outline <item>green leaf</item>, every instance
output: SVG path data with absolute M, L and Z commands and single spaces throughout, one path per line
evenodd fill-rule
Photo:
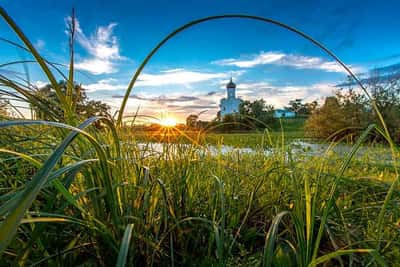
M 128 224 L 125 230 L 123 238 L 121 243 L 119 252 L 116 266 L 118 267 L 122 267 L 126 265 L 126 262 L 128 254 L 129 246 L 130 244 L 133 227 L 135 225 L 131 224 Z
M 339 257 L 343 255 L 345 255 L 357 253 L 370 253 L 376 261 L 381 266 L 388 266 L 380 255 L 373 249 L 350 249 L 348 250 L 338 250 L 336 251 L 317 258 L 311 262 L 308 266 L 311 267 L 317 266 L 317 265 L 328 261 L 334 258 Z
M 264 249 L 263 258 L 263 265 L 264 267 L 268 267 L 272 266 L 272 264 L 274 256 L 274 249 L 278 231 L 279 225 L 285 215 L 289 215 L 292 214 L 288 211 L 283 211 L 276 215 L 273 220 L 269 230 L 266 236 Z

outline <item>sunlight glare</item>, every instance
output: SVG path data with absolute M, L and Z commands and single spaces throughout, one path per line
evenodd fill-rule
M 170 117 L 169 117 L 162 119 L 160 122 L 160 124 L 164 127 L 172 127 L 176 126 L 177 123 L 175 119 Z

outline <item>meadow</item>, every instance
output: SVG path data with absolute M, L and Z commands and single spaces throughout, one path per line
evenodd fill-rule
M 285 118 L 281 119 L 278 119 L 274 124 L 262 131 L 253 131 L 230 133 L 206 132 L 203 139 L 206 144 L 218 145 L 223 144 L 228 146 L 239 147 L 257 148 L 261 147 L 265 148 L 272 147 L 278 142 L 281 142 L 283 137 L 285 142 L 291 143 L 289 142 L 296 140 L 305 140 L 304 130 L 304 126 L 305 118 Z
M 6 94 L 21 99 L 53 117 L 51 121 L 8 118 L 0 121 L 0 265 L 7 266 L 249 266 L 400 266 L 400 211 L 397 160 L 400 152 L 382 126 L 370 125 L 345 155 L 337 155 L 329 149 L 323 155 L 298 154 L 289 140 L 301 136 L 301 131 L 277 131 L 271 134 L 267 133 L 225 135 L 219 134 L 200 134 L 190 142 L 162 142 L 162 150 L 153 151 L 150 145 L 153 141 L 122 127 L 124 103 L 121 108 L 121 116 L 115 120 L 97 116 L 83 119 L 76 116 L 73 98 L 74 88 L 73 52 L 68 72 L 64 77 L 67 83 L 66 93 L 60 90 L 54 74 L 56 67 L 41 56 L 10 16 L 0 7 L 0 14 L 40 66 L 57 94 L 62 112 L 56 113 L 51 103 L 34 97 L 32 87 L 0 73 L 0 85 Z M 358 150 L 375 128 L 387 139 L 392 162 L 388 163 L 367 155 L 355 158 Z M 202 145 L 207 143 L 254 147 L 253 153 L 212 153 Z M 127 90 L 128 96 L 141 70 L 141 66 Z M 271 153 L 265 153 L 264 142 L 273 148 Z M 165 132 L 180 134 L 168 127 Z M 100 121 L 104 127 L 96 127 L 95 123 Z
M 277 119 L 273 125 L 269 125 L 265 130 L 250 130 L 222 131 L 215 127 L 194 130 L 192 129 L 181 129 L 173 127 L 162 127 L 159 129 L 146 131 L 128 127 L 124 127 L 124 135 L 130 136 L 134 141 L 145 143 L 177 143 L 196 144 L 202 146 L 212 145 L 214 146 L 223 145 L 238 148 L 270 148 L 284 137 L 284 141 L 289 143 L 296 140 L 311 140 L 304 135 L 304 123 L 307 118 L 302 117 L 298 118 L 289 118 Z M 318 142 L 321 140 L 312 140 L 314 142 Z

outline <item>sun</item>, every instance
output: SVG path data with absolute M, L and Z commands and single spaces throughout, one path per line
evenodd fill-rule
M 160 125 L 164 127 L 172 127 L 176 126 L 177 123 L 175 119 L 171 117 L 167 117 L 160 120 Z

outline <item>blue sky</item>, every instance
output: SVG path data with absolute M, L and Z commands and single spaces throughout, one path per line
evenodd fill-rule
M 44 1 L 0 0 L 0 4 L 9 13 L 28 36 L 46 59 L 66 64 L 68 60 L 68 37 L 65 31 L 71 8 L 75 6 L 78 25 L 76 43 L 76 81 L 83 84 L 90 98 L 107 102 L 116 110 L 119 106 L 126 87 L 139 64 L 150 50 L 167 34 L 187 21 L 211 15 L 234 13 L 257 15 L 275 19 L 295 27 L 314 37 L 332 50 L 356 72 L 365 77 L 371 69 L 389 66 L 400 62 L 400 22 L 398 12 L 400 5 L 398 1 L 276 1 L 241 0 L 165 1 Z M 274 26 L 255 21 L 228 19 L 200 24 L 182 33 L 170 41 L 156 54 L 143 71 L 128 103 L 127 113 L 135 112 L 140 106 L 140 113 L 157 116 L 166 112 L 180 120 L 192 113 L 209 110 L 200 117 L 208 120 L 216 115 L 219 101 L 225 94 L 224 85 L 231 75 L 238 86 L 237 95 L 243 99 L 263 98 L 277 108 L 284 106 L 290 99 L 303 98 L 307 101 L 320 100 L 346 79 L 344 71 L 320 50 L 296 35 Z M 29 59 L 28 55 L 4 43 L 0 43 L 0 64 L 14 60 Z M 38 86 L 45 84 L 46 80 L 37 67 L 31 64 L 28 69 L 31 83 Z M 0 37 L 19 41 L 2 20 L 0 26 Z M 22 72 L 22 66 L 11 66 L 0 70 Z

